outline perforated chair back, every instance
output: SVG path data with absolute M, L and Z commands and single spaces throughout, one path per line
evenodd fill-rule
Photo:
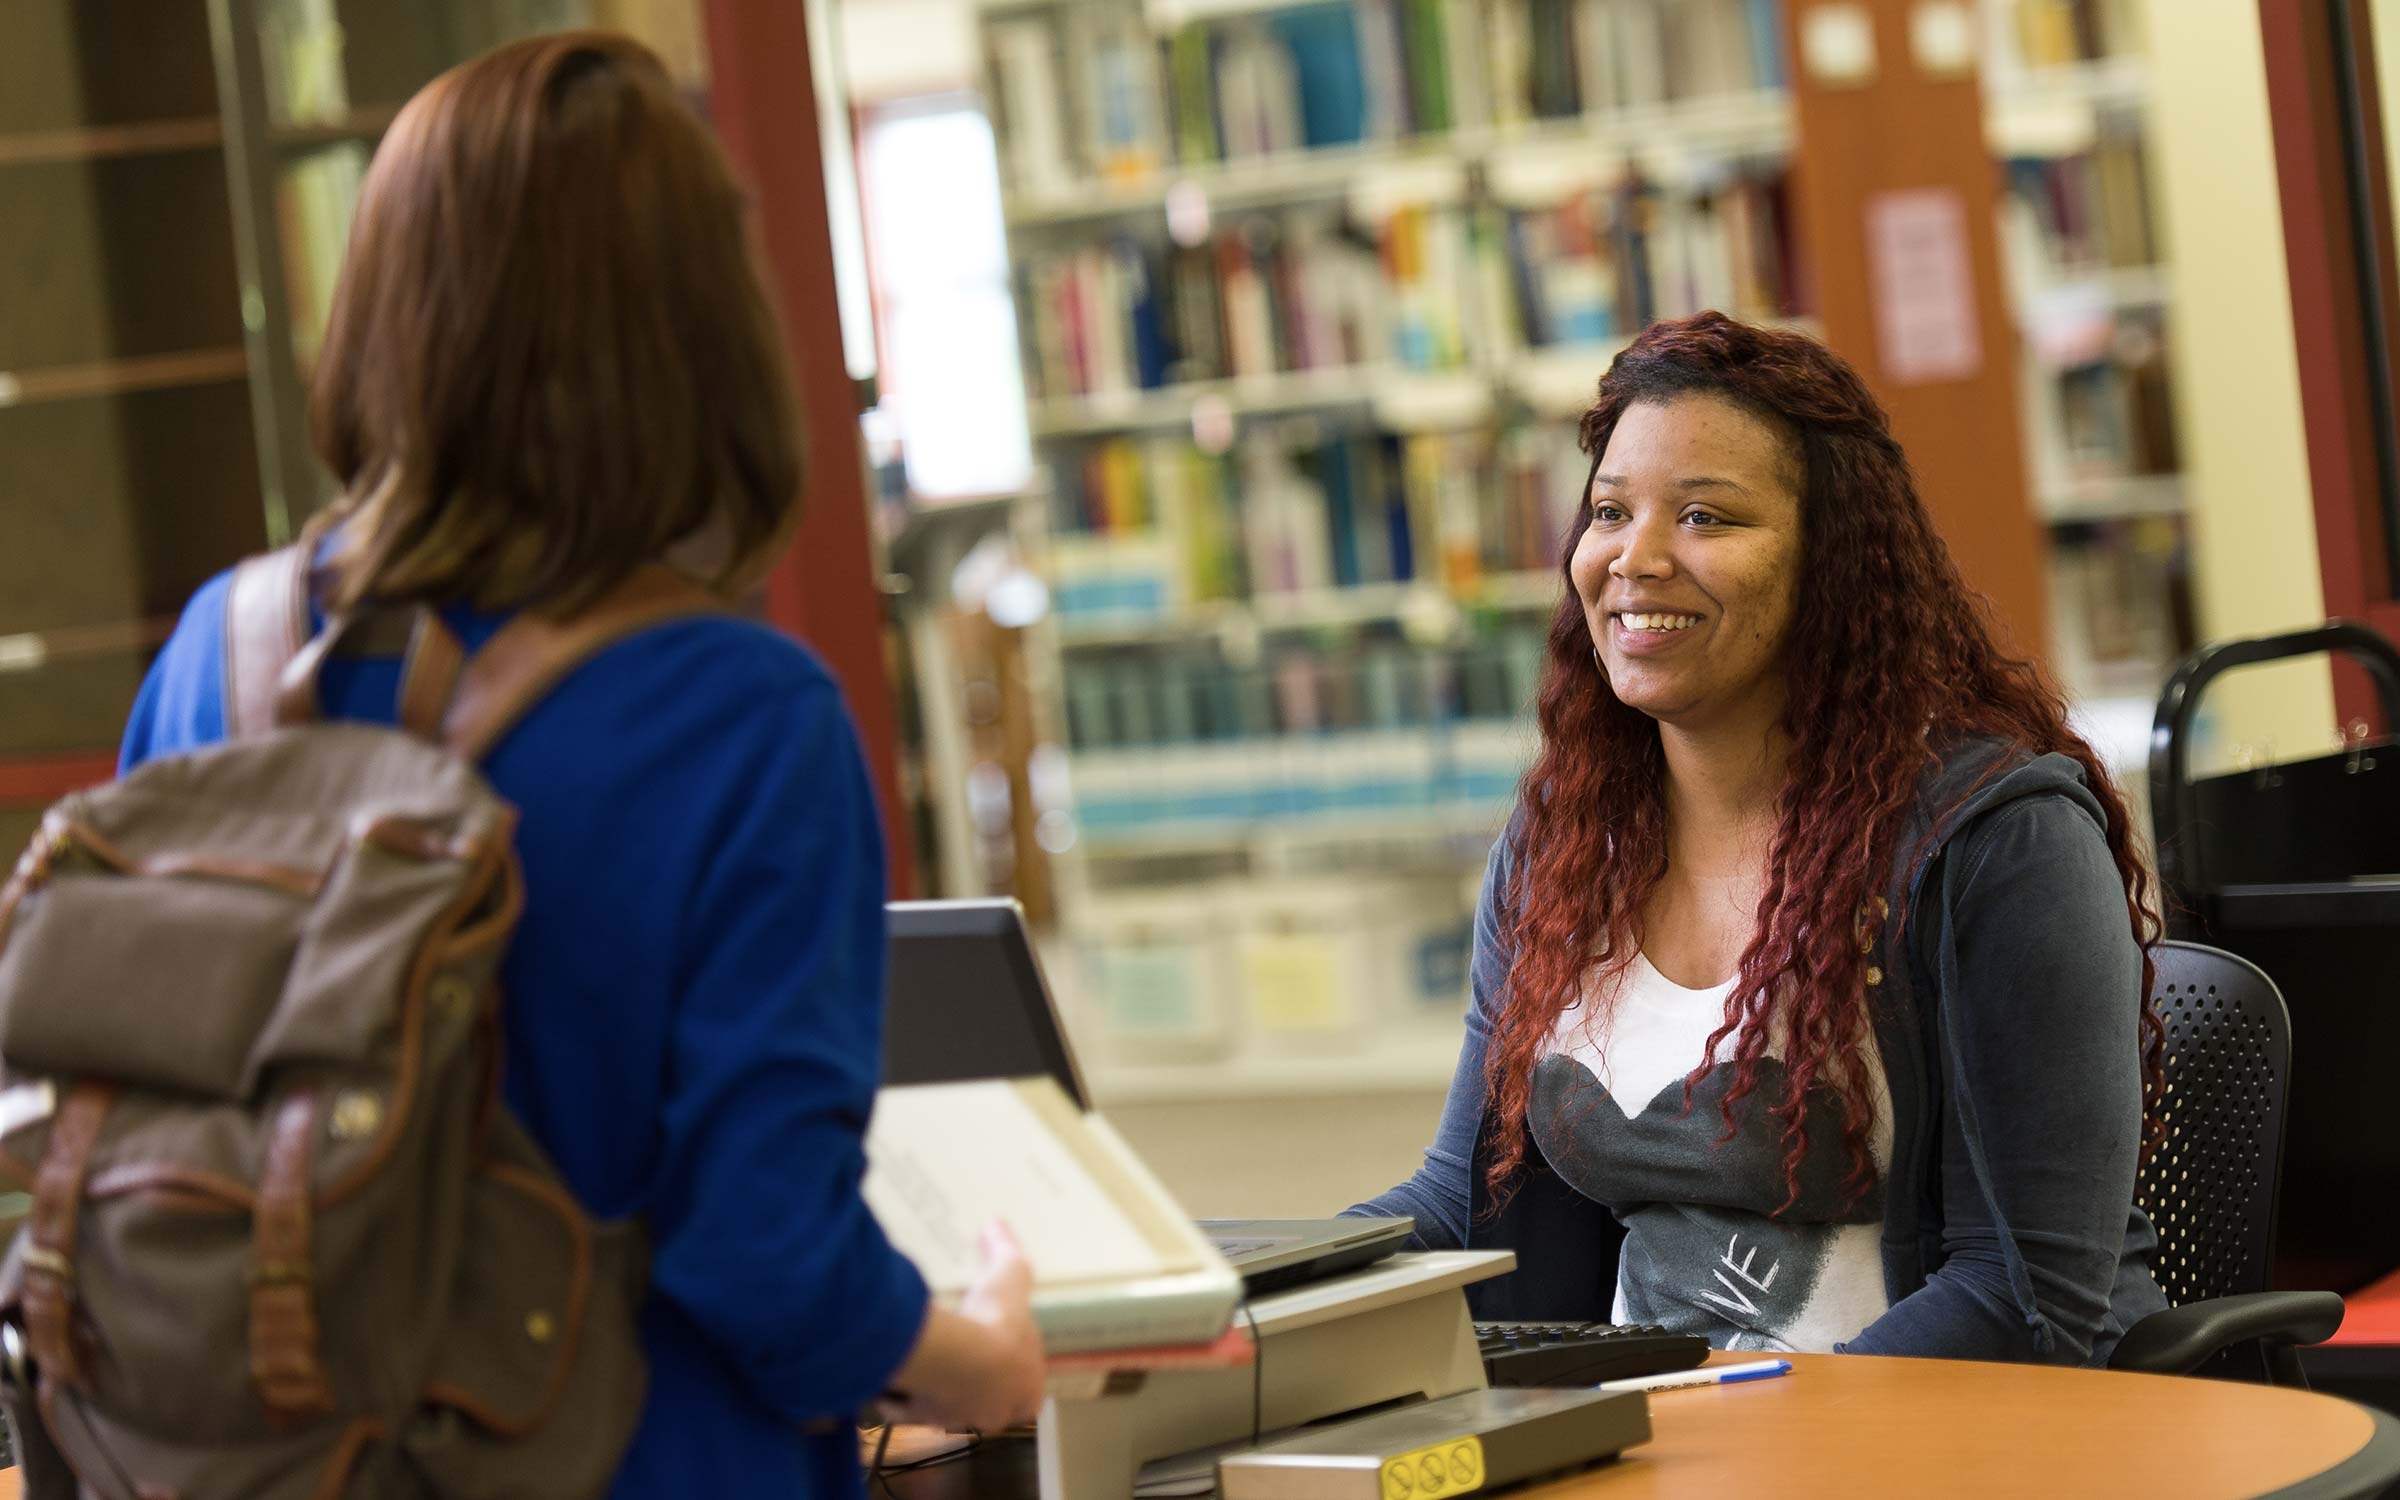
M 2194 943 L 2169 940 L 2156 948 L 2153 1002 L 2166 1025 L 2164 1143 L 2137 1177 L 2136 1198 L 2157 1230 L 2160 1243 L 2151 1268 L 2172 1305 L 2269 1289 L 2290 1067 L 2290 1021 L 2284 1001 L 2273 981 L 2254 964 L 2231 953 Z

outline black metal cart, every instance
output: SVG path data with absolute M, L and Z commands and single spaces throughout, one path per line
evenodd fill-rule
M 2352 1292 L 2400 1266 L 2400 962 L 2400 737 L 2400 649 L 2363 624 L 2337 621 L 2287 634 L 2215 644 L 2189 657 L 2165 684 L 2154 721 L 2150 768 L 2151 802 L 2168 933 L 2230 950 L 2258 964 L 2281 988 L 2292 1016 L 2293 1068 L 2275 1271 L 2276 1286 Z M 2307 759 L 2191 779 L 2192 730 L 2203 693 L 2216 678 L 2238 669 L 2320 654 L 2363 666 L 2379 700 L 2385 733 L 2354 721 L 2340 750 Z

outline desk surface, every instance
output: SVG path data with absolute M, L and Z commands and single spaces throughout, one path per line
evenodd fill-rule
M 1820 1355 L 1793 1357 L 1793 1374 L 1770 1381 L 1653 1394 L 1654 1438 L 1611 1465 L 1518 1493 L 1528 1500 L 1666 1500 L 1748 1494 L 1852 1500 L 1861 1493 L 2020 1497 L 2031 1491 L 2187 1500 L 2284 1495 L 2291 1499 L 2375 1495 L 2400 1475 L 2400 1423 L 2334 1397 L 2234 1383 L 2001 1364 Z M 1001 1500 L 1034 1494 L 1031 1443 L 992 1444 L 971 1459 L 895 1478 L 890 1493 L 911 1500 Z

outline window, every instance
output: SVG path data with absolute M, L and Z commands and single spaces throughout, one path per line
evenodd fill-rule
M 882 378 L 881 404 L 900 442 L 909 488 L 916 498 L 935 501 L 1011 493 L 1025 487 L 1031 460 L 993 135 L 980 107 L 968 96 L 952 94 L 875 106 L 861 118 L 859 152 Z

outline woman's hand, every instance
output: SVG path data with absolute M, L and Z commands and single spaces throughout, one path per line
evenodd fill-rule
M 1031 1269 L 1013 1235 L 996 1220 L 982 1232 L 982 1269 L 956 1311 L 932 1308 L 915 1349 L 894 1378 L 896 1421 L 991 1433 L 1033 1420 L 1043 1400 L 1045 1376 L 1041 1338 L 1030 1314 Z

